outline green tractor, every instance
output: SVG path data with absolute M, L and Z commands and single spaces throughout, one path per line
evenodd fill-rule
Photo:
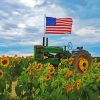
M 64 59 L 70 59 L 68 58 L 73 57 L 74 59 L 72 64 L 76 71 L 80 73 L 84 72 L 88 71 L 87 70 L 91 65 L 92 58 L 90 53 L 87 51 L 82 48 L 84 47 L 78 47 L 74 50 L 71 52 L 67 50 L 66 51 L 66 47 L 68 47 L 68 49 L 72 49 L 72 44 L 70 41 L 67 46 L 62 47 L 58 46 L 60 47 L 56 46 L 48 46 L 48 38 L 45 39 L 45 37 L 43 37 L 43 45 L 35 45 L 34 48 L 34 59 L 39 62 L 46 63 L 48 62 L 54 65 L 55 66 L 59 66 L 57 65 L 61 62 L 61 58 Z M 46 39 L 46 44 L 45 42 Z

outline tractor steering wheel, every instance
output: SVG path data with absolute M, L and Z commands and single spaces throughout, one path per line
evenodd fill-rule
M 69 50 L 72 50 L 73 44 L 72 46 L 72 42 L 68 42 L 68 45 L 67 46 Z

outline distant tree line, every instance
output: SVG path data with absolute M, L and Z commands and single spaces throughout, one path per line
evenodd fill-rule
M 97 62 L 100 62 L 100 57 L 92 57 L 95 58 L 97 59 Z

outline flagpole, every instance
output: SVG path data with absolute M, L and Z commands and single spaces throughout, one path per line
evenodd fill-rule
M 43 46 L 45 46 L 45 25 L 46 27 L 45 21 L 46 15 L 44 13 L 44 29 L 43 40 Z
M 45 36 L 45 32 L 46 20 L 46 14 L 44 14 L 44 38 Z

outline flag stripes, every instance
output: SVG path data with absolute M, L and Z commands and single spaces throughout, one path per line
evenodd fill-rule
M 71 33 L 72 29 L 72 18 L 55 18 L 57 19 L 52 21 L 50 18 L 50 24 L 53 23 L 54 24 L 55 23 L 55 25 L 54 25 L 50 26 L 52 25 L 48 26 L 50 25 L 46 26 L 45 34 L 60 34 Z M 52 17 L 51 16 L 51 18 L 52 18 Z M 54 21 L 55 21 L 56 22 L 54 22 Z

